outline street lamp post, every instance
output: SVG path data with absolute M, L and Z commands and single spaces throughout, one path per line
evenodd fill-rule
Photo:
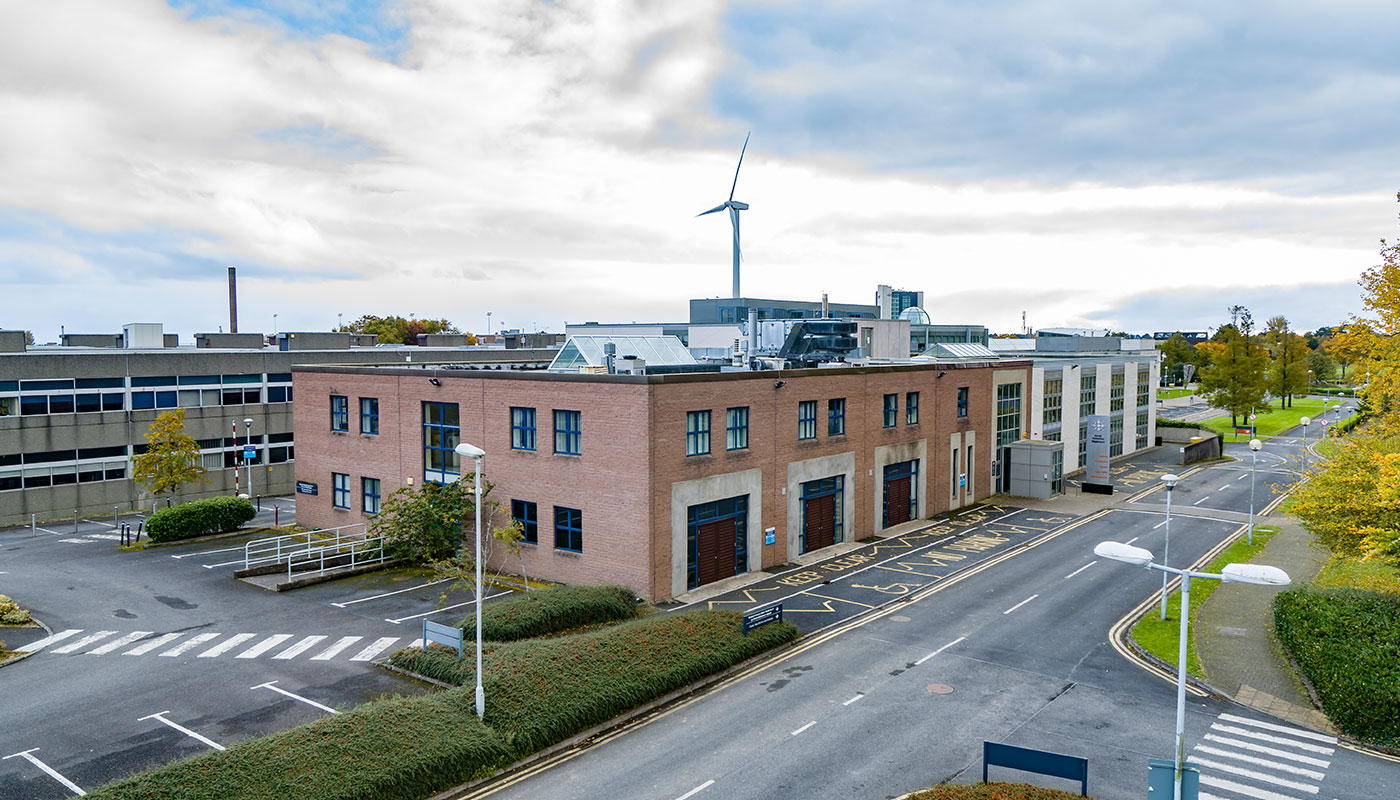
M 1174 800 L 1181 800 L 1183 769 L 1185 765 L 1184 744 L 1185 681 L 1189 624 L 1189 595 L 1191 578 L 1198 578 L 1274 586 L 1286 586 L 1292 581 L 1284 570 L 1272 566 L 1228 563 L 1219 574 L 1195 572 L 1188 569 L 1177 569 L 1153 562 L 1151 551 L 1122 543 L 1109 541 L 1095 546 L 1094 552 L 1097 556 L 1164 572 L 1164 577 L 1169 574 L 1180 575 L 1182 583 L 1182 611 L 1180 618 L 1177 675 L 1176 742 L 1174 788 Z
M 1162 476 L 1161 480 L 1166 487 L 1167 501 L 1163 563 L 1167 563 L 1169 555 L 1171 499 L 1174 487 L 1180 479 L 1176 474 L 1167 474 Z M 1168 578 L 1164 572 L 1163 577 L 1163 584 L 1159 618 L 1164 621 L 1167 617 L 1167 588 Z
M 485 699 L 482 679 L 482 596 L 481 529 L 481 488 L 483 468 L 484 450 L 464 442 L 457 445 L 454 449 L 460 455 L 474 460 L 475 508 L 475 620 L 476 626 L 475 643 L 476 665 L 475 709 L 479 718 L 484 717 Z
M 253 418 L 244 418 L 245 428 L 245 456 L 244 461 L 247 468 L 248 492 L 249 498 L 254 495 L 253 485 L 251 476 L 252 472 L 251 468 L 253 459 L 246 457 L 247 448 L 253 447 L 251 436 L 251 425 L 253 422 Z
M 1260 439 L 1255 438 L 1250 440 L 1249 445 L 1252 455 L 1251 480 L 1250 511 L 1248 533 L 1248 543 L 1252 545 L 1252 536 L 1254 528 L 1254 508 L 1255 486 L 1255 478 L 1257 470 L 1257 454 L 1263 445 Z
M 1300 423 L 1303 429 L 1302 452 L 1302 471 L 1300 478 L 1306 473 L 1308 449 L 1307 429 L 1311 421 L 1310 417 L 1304 416 L 1300 418 Z
M 275 313 L 272 315 L 274 324 L 274 338 L 276 338 L 278 331 L 278 315 L 279 314 Z

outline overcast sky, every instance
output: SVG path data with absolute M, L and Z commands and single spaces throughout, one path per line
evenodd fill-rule
M 468 331 L 493 326 L 558 329 L 566 321 L 684 321 L 688 298 L 729 295 L 731 233 L 726 215 L 694 216 L 727 199 L 743 137 L 753 131 L 734 197 L 753 206 L 742 217 L 746 296 L 872 303 L 877 283 L 924 291 L 933 321 L 1018 330 L 1023 309 L 1033 327 L 1092 325 L 1137 331 L 1218 326 L 1231 303 L 1248 305 L 1257 321 L 1281 313 L 1304 330 L 1360 312 L 1358 273 L 1377 262 L 1378 238 L 1397 236 L 1400 143 L 1400 2 L 1309 2 L 1074 0 L 1000 3 L 830 0 L 719 3 L 609 0 L 339 0 L 48 0 L 0 5 L 0 328 L 31 328 L 41 342 L 68 332 L 116 332 L 125 321 L 162 321 L 184 339 L 227 325 L 226 266 L 239 267 L 241 330 L 317 330 L 368 313 L 447 317 Z

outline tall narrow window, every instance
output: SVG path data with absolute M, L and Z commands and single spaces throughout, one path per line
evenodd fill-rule
M 376 435 L 380 433 L 379 418 L 379 402 L 377 398 L 360 397 L 360 433 Z
M 749 442 L 749 407 L 736 407 L 727 409 L 727 427 L 726 446 L 728 450 L 747 449 Z
M 957 417 L 965 419 L 968 415 L 969 387 L 959 387 L 957 391 Z
M 511 407 L 511 415 L 512 449 L 532 451 L 536 449 L 536 412 L 535 408 L 517 407 Z
M 454 450 L 460 440 L 459 409 L 456 403 L 423 402 L 422 406 L 423 416 L 424 480 L 445 483 L 456 481 L 461 474 L 460 457 Z
M 333 395 L 330 398 L 330 425 L 332 431 L 348 432 L 348 397 Z
M 828 401 L 828 436 L 844 435 L 845 431 L 845 408 L 846 402 L 844 398 L 836 398 Z
M 581 455 L 581 412 L 573 410 L 554 410 L 554 452 L 558 454 L 571 455 Z
M 958 468 L 959 457 L 959 453 L 958 449 L 954 448 L 951 453 L 951 482 L 952 498 L 955 502 L 958 497 L 960 484 L 960 480 Z
M 365 514 L 378 514 L 380 510 L 380 502 L 381 498 L 380 489 L 380 479 L 366 477 L 362 477 L 362 509 Z
M 511 513 L 512 521 L 520 525 L 523 535 L 523 541 L 529 543 L 538 543 L 537 503 L 530 501 L 512 500 Z
M 349 474 L 332 473 L 332 504 L 334 508 L 348 509 L 350 506 Z
M 581 521 L 581 510 L 555 506 L 555 545 L 556 549 L 578 552 L 582 552 Z
M 896 427 L 897 421 L 898 399 L 898 394 L 885 394 L 883 401 L 883 427 L 888 428 Z
M 711 412 L 708 410 L 687 412 L 686 456 L 710 454 Z
M 804 440 L 816 439 L 816 401 L 800 401 L 798 405 L 798 440 Z
M 919 392 L 908 392 L 906 395 L 906 425 L 912 425 L 918 424 L 919 418 Z

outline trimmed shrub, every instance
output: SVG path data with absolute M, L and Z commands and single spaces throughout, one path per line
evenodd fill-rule
M 1278 594 L 1274 602 L 1274 618 L 1279 637 L 1314 687 L 1327 714 L 1345 733 L 1387 746 L 1400 746 L 1400 596 L 1352 589 L 1320 590 L 1305 586 Z
M 910 795 L 908 800 L 1080 800 L 1080 795 L 1072 793 L 1020 783 L 1005 783 L 994 782 L 986 784 L 973 784 L 943 785 Z
M 1200 431 L 1203 436 L 1219 436 L 1218 432 L 1202 427 L 1200 423 L 1162 418 L 1158 418 L 1156 425 L 1159 428 L 1172 428 L 1195 429 Z
M 156 511 L 146 520 L 146 531 L 152 541 L 163 542 L 179 540 L 209 534 L 227 532 L 237 529 L 256 515 L 256 510 L 248 499 L 226 496 L 198 500 Z
M 744 636 L 741 632 L 742 615 L 735 612 L 706 610 L 675 614 L 658 614 L 606 629 L 561 638 L 497 644 L 484 654 L 484 684 L 487 697 L 486 722 L 522 756 L 559 741 L 635 707 L 795 638 L 798 630 L 789 623 L 766 624 Z M 426 651 L 404 650 L 390 658 L 395 666 L 462 686 L 475 686 L 473 659 L 458 660 L 455 651 L 434 646 Z
M 531 638 L 595 624 L 629 619 L 637 615 L 636 595 L 629 589 L 618 586 L 557 586 L 516 596 L 500 602 L 486 605 L 482 611 L 482 627 L 484 640 L 503 642 Z M 465 630 L 474 630 L 475 616 L 460 620 L 458 626 Z
M 7 625 L 24 625 L 30 623 L 30 615 L 28 611 L 19 607 L 15 602 L 5 595 L 0 595 L 0 624 Z
M 1363 420 L 1363 415 L 1356 414 L 1341 420 L 1330 426 L 1328 430 L 1329 435 L 1340 436 L 1350 431 L 1358 426 Z

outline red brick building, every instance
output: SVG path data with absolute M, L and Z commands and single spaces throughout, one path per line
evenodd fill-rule
M 321 529 L 368 519 L 393 490 L 431 480 L 452 480 L 473 469 L 452 451 L 457 442 L 469 442 L 485 450 L 484 473 L 497 503 L 495 526 L 517 517 L 527 527 L 526 574 L 567 583 L 620 583 L 653 600 L 665 600 L 715 580 L 784 563 L 832 545 L 914 527 L 918 521 L 993 495 L 995 444 L 1027 435 L 1030 361 L 943 363 L 752 372 L 621 375 L 377 367 L 307 366 L 295 370 L 296 479 L 317 493 L 298 496 L 298 521 Z

